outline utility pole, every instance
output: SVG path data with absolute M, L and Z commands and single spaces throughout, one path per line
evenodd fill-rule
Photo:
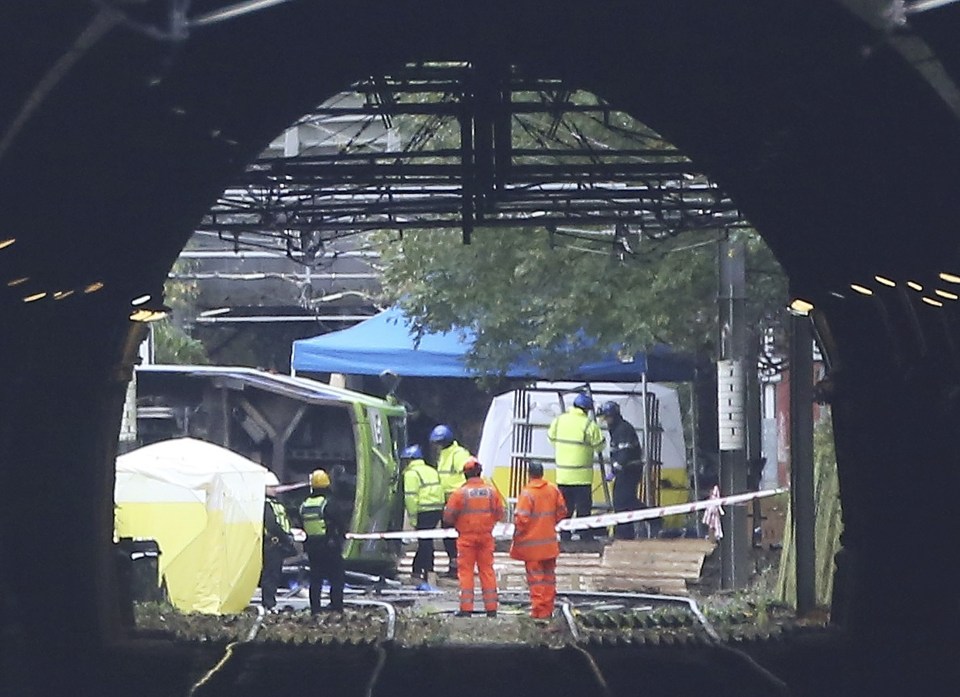
M 790 479 L 791 517 L 794 529 L 794 536 L 796 568 L 797 613 L 802 616 L 816 608 L 815 506 L 814 495 L 813 424 L 813 342 L 810 318 L 805 316 L 791 316 L 790 346 Z
M 721 495 L 729 495 L 747 492 L 746 431 L 746 371 L 756 367 L 747 364 L 745 306 L 745 248 L 743 244 L 724 239 L 719 244 L 719 284 L 718 301 L 720 336 L 720 359 L 718 363 L 718 399 L 720 474 L 719 478 Z M 721 541 L 721 585 L 725 590 L 745 587 L 749 574 L 749 551 L 751 543 L 746 511 L 742 506 L 730 506 L 725 509 L 724 535 Z

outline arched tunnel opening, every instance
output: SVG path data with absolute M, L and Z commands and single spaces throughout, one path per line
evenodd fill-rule
M 4 9 L 9 44 L 24 58 L 5 67 L 0 164 L 6 247 L 0 250 L 4 372 L 0 434 L 5 489 L 13 494 L 3 509 L 4 680 L 26 694 L 46 694 L 69 679 L 74 689 L 123 694 L 131 687 L 117 680 L 118 630 L 110 556 L 112 469 L 120 411 L 139 337 L 128 320 L 130 299 L 160 285 L 188 236 L 228 179 L 294 118 L 343 86 L 391 65 L 422 60 L 495 58 L 580 85 L 654 127 L 723 184 L 760 231 L 789 275 L 793 293 L 814 304 L 816 325 L 831 362 L 832 395 L 845 530 L 836 593 L 843 601 L 844 650 L 818 650 L 798 660 L 793 669 L 828 675 L 837 694 L 883 688 L 900 679 L 929 688 L 952 676 L 957 604 L 928 588 L 952 562 L 950 496 L 957 482 L 954 439 L 957 369 L 955 307 L 930 289 L 948 290 L 960 267 L 951 227 L 956 215 L 957 121 L 949 101 L 951 54 L 940 39 L 960 18 L 948 8 L 931 24 L 872 26 L 841 3 L 763 4 L 733 9 L 683 3 L 564 7 L 550 14 L 525 3 L 448 8 L 443 2 L 403 6 L 289 3 L 170 36 L 165 4 L 130 9 L 107 3 Z M 545 660 L 540 656 L 500 656 L 467 649 L 440 660 L 492 666 Z M 932 62 L 903 48 L 907 38 L 929 39 L 944 70 L 933 77 L 916 66 Z M 169 673 L 149 686 L 159 694 L 174 693 L 185 656 L 172 652 Z M 744 686 L 713 675 L 682 690 L 717 684 L 733 694 Z M 641 659 L 627 648 L 608 654 L 608 664 Z M 562 680 L 574 659 L 544 668 Z M 220 5 L 194 2 L 197 14 Z M 706 659 L 706 673 L 724 663 Z

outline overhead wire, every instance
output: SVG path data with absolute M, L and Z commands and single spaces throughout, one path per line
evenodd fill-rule
M 251 230 L 250 234 L 263 235 L 277 241 L 290 240 L 296 246 L 304 230 L 315 229 L 324 243 L 386 229 L 401 229 L 418 220 L 438 219 L 441 225 L 451 211 L 449 198 L 426 206 L 428 188 L 421 203 L 403 197 L 410 193 L 402 190 L 397 194 L 391 181 L 359 180 L 337 184 L 335 190 L 319 190 L 287 173 L 280 177 L 265 176 L 275 182 L 272 186 L 247 189 L 246 196 L 228 195 L 221 197 L 220 205 L 242 216 L 288 216 L 281 225 L 289 224 L 282 229 L 265 229 L 270 223 L 261 223 L 262 230 Z M 559 114 L 549 131 L 535 117 L 513 113 L 510 118 L 522 134 L 545 152 L 541 155 L 527 155 L 528 161 L 551 165 L 564 158 L 563 149 L 576 149 L 573 159 L 585 157 L 594 165 L 608 165 L 607 158 L 617 158 L 617 151 L 597 149 L 598 139 L 586 132 L 578 114 Z M 351 129 L 355 130 L 346 142 L 337 144 L 337 153 L 357 153 L 382 141 L 383 135 L 363 138 L 377 117 L 375 112 L 332 130 L 327 130 L 321 121 L 307 114 L 295 124 L 308 124 L 326 131 L 328 135 L 300 152 L 307 154 L 324 147 Z M 399 153 L 381 152 L 397 165 L 404 163 L 404 153 L 429 152 L 427 145 L 456 115 L 442 111 L 421 117 L 411 115 L 416 129 L 404 140 Z M 660 137 L 638 122 L 638 131 L 631 131 L 584 111 L 586 118 L 611 132 L 643 145 Z M 582 191 L 596 191 L 598 200 L 588 194 L 584 200 L 596 206 L 614 204 L 620 189 L 595 182 L 578 186 Z M 664 232 L 663 238 L 672 237 L 692 224 L 683 216 L 678 221 L 664 216 L 654 202 L 652 210 Z M 418 206 L 415 220 L 397 220 L 394 204 L 396 194 Z M 347 199 L 353 196 L 367 197 L 354 206 L 340 206 L 323 214 L 324 199 L 334 197 Z M 342 93 L 322 105 L 331 108 L 363 92 L 356 82 L 354 91 Z M 629 201 L 638 194 L 628 188 L 623 203 L 634 215 L 638 206 L 647 206 L 642 199 Z M 511 188 L 516 192 L 541 189 L 547 180 L 519 183 Z M 456 95 L 448 90 L 441 93 L 437 103 L 455 105 Z M 662 190 L 658 183 L 641 177 L 636 179 L 652 191 Z M 547 204 L 556 206 L 556 196 L 544 190 L 542 198 Z M 663 158 L 674 159 L 680 153 L 666 148 Z M 431 89 L 428 79 L 419 94 L 428 95 Z M 645 162 L 650 158 L 631 154 L 630 160 Z M 221 211 L 214 216 L 227 219 L 232 213 Z M 382 99 L 378 103 L 382 105 L 400 103 Z M 635 257 L 635 251 L 625 248 L 624 253 Z M 239 239 L 235 233 L 223 232 L 235 240 Z M 441 149 L 438 158 L 451 156 Z M 505 215 L 523 215 L 523 209 Z M 336 229 L 340 222 L 349 229 Z M 276 248 L 275 243 L 269 242 L 266 248 Z M 451 180 L 451 187 L 463 185 Z M 541 91 L 541 98 L 552 104 Z M 521 216 L 516 224 L 524 224 Z M 290 230 L 302 231 L 291 235 Z M 588 215 L 583 221 L 590 224 Z

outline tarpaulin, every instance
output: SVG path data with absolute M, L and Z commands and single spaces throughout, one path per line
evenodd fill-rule
M 466 363 L 466 355 L 474 342 L 475 334 L 467 328 L 456 328 L 448 332 L 418 334 L 410 321 L 399 308 L 394 307 L 344 330 L 295 341 L 292 346 L 291 367 L 295 372 L 336 373 L 367 375 L 379 375 L 387 370 L 399 376 L 465 378 L 478 376 Z M 565 379 L 584 381 L 636 382 L 645 374 L 652 382 L 685 382 L 694 378 L 694 362 L 690 357 L 661 346 L 647 351 L 620 358 L 612 351 L 607 359 L 585 363 L 563 375 Z M 555 378 L 529 360 L 520 362 L 506 371 L 505 377 L 537 379 Z

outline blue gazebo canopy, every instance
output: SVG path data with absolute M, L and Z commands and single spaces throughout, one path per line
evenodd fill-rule
M 472 331 L 460 328 L 441 333 L 424 332 L 418 339 L 410 320 L 397 308 L 390 308 L 347 329 L 293 342 L 291 364 L 296 373 L 337 373 L 364 375 L 379 375 L 387 370 L 399 376 L 424 377 L 469 378 L 479 375 L 466 364 L 465 358 L 471 347 L 475 336 Z M 600 361 L 584 363 L 570 373 L 561 376 L 549 375 L 533 364 L 512 366 L 504 377 L 534 379 L 560 379 L 580 381 L 637 382 L 644 377 L 653 382 L 685 382 L 694 378 L 694 360 L 661 345 L 647 352 L 636 353 L 626 361 L 611 352 L 610 357 Z

